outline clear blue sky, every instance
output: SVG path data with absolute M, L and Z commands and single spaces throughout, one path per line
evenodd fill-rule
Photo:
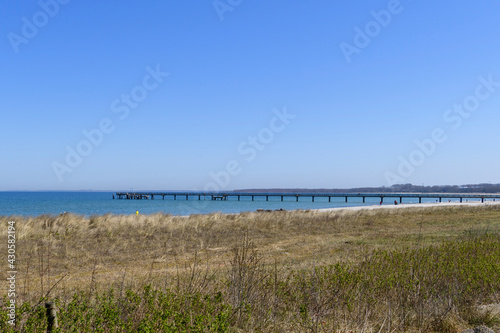
M 495 0 L 446 2 L 416 0 L 386 1 L 269 1 L 247 0 L 147 1 L 43 0 L 0 2 L 0 102 L 2 126 L 0 133 L 0 190 L 95 190 L 228 189 L 281 187 L 322 188 L 390 185 L 394 183 L 435 184 L 500 183 L 498 144 L 500 117 L 500 3 Z

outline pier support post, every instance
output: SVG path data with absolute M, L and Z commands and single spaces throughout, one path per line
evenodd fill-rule
M 284 196 L 281 196 L 281 200 L 283 203 L 284 200 Z
M 419 203 L 422 203 L 422 197 L 419 197 Z
M 174 195 L 174 200 L 176 200 L 176 195 Z
M 299 196 L 296 196 L 296 202 L 300 201 L 299 200 Z
M 401 204 L 402 202 L 402 197 L 400 197 L 400 199 L 399 203 Z
M 240 195 L 238 195 L 238 201 L 240 201 Z
M 254 200 L 254 195 L 251 196 L 252 200 L 253 202 Z
M 315 197 L 313 195 L 312 197 L 312 202 L 316 201 L 315 200 Z
M 269 197 L 270 196 L 266 195 L 266 201 L 269 201 Z
M 365 197 L 363 195 L 363 203 L 365 203 Z
M 484 198 L 485 197 L 481 198 L 481 202 L 484 203 Z
M 348 197 L 346 195 L 345 200 L 346 204 L 348 201 Z
M 441 204 L 442 198 L 442 197 L 439 197 L 439 201 Z
M 329 197 L 329 202 L 331 202 L 331 197 L 329 195 L 328 199 Z

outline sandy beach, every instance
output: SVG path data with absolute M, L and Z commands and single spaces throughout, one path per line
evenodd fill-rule
M 486 201 L 483 203 L 479 201 L 475 201 L 471 202 L 466 202 L 462 203 L 456 202 L 426 203 L 389 205 L 377 205 L 367 206 L 345 207 L 331 208 L 317 209 L 318 212 L 339 211 L 343 211 L 382 210 L 404 209 L 413 208 L 417 208 L 422 209 L 436 207 L 448 207 L 452 206 L 461 207 L 475 207 L 493 205 L 500 205 L 500 201 Z

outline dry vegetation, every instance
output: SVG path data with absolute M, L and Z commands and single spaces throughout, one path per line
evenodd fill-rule
M 129 302 L 141 320 L 127 324 L 116 331 L 149 331 L 140 327 L 151 309 L 144 304 L 154 303 L 161 313 L 169 313 L 174 318 L 176 313 L 200 312 L 199 320 L 190 315 L 179 322 L 190 323 L 186 331 L 205 331 L 366 331 L 455 331 L 479 323 L 498 325 L 499 319 L 490 313 L 475 311 L 476 306 L 499 302 L 500 279 L 498 274 L 499 262 L 489 262 L 499 257 L 500 205 L 478 207 L 460 207 L 412 208 L 369 211 L 287 211 L 245 213 L 232 215 L 215 214 L 178 217 L 160 214 L 144 216 L 124 216 L 110 215 L 86 217 L 75 215 L 24 217 L 0 217 L 1 225 L 6 226 L 8 221 L 16 221 L 17 292 L 19 301 L 27 303 L 30 310 L 21 315 L 23 325 L 29 325 L 29 313 L 40 313 L 33 307 L 42 298 L 56 299 L 69 318 L 73 304 L 88 303 L 95 313 L 100 301 L 106 298 L 120 320 L 130 319 L 130 311 L 123 303 Z M 479 263 L 469 270 L 483 269 L 486 273 L 467 278 L 493 279 L 480 284 L 463 282 L 460 276 L 437 276 L 441 271 L 435 270 L 436 276 L 419 276 L 418 270 L 433 271 L 432 262 L 450 266 L 448 273 L 456 275 L 466 257 Z M 157 323 L 165 321 L 162 330 L 182 330 L 177 319 L 154 318 Z M 159 299 L 165 299 L 179 307 L 168 310 Z M 112 324 L 93 323 L 106 331 L 113 331 Z M 206 301 L 192 303 L 193 294 Z M 5 227 L 0 230 L 1 239 L 7 239 Z M 6 254 L 6 242 L 2 241 L 0 251 Z M 6 281 L 6 271 L 1 271 L 0 280 Z M 402 272 L 392 275 L 394 267 L 400 267 Z M 152 324 L 151 332 L 159 329 Z M 491 259 L 484 253 L 492 253 Z

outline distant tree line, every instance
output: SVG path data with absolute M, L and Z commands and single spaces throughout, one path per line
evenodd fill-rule
M 482 184 L 452 185 L 437 185 L 433 186 L 415 185 L 409 183 L 407 184 L 396 184 L 389 187 L 384 186 L 380 187 L 365 187 L 342 189 L 327 189 L 323 188 L 319 189 L 311 189 L 297 188 L 293 189 L 287 188 L 257 189 L 246 189 L 236 190 L 233 192 L 267 192 L 272 193 L 276 192 L 285 193 L 354 193 L 391 193 L 395 192 L 414 193 L 500 193 L 500 184 L 480 183 Z

